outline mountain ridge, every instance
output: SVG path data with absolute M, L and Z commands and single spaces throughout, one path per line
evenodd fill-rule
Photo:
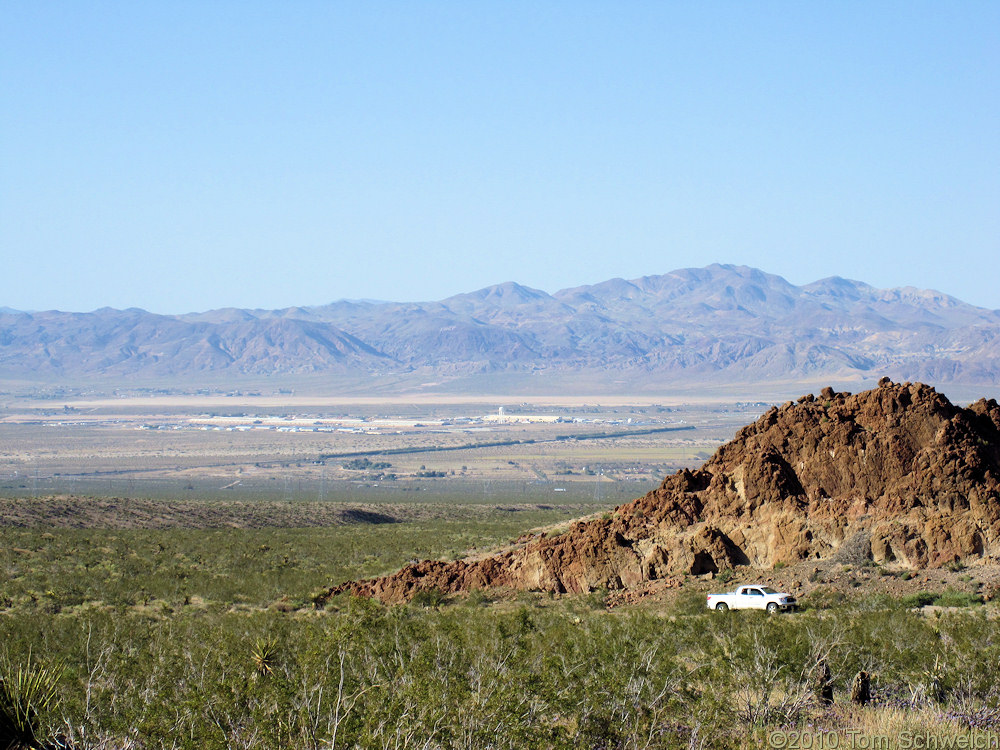
M 715 264 L 626 280 L 617 278 L 549 293 L 510 281 L 431 302 L 337 301 L 324 305 L 271 310 L 228 308 L 176 315 L 104 308 L 90 312 L 0 312 L 0 377 L 166 378 L 218 374 L 235 377 L 318 374 L 424 374 L 439 378 L 479 376 L 497 373 L 536 375 L 622 371 L 637 381 L 744 383 L 782 377 L 868 378 L 885 374 L 899 379 L 982 385 L 1000 384 L 1000 311 L 977 307 L 940 292 L 906 287 L 883 289 L 833 275 L 799 287 L 779 276 L 745 266 Z

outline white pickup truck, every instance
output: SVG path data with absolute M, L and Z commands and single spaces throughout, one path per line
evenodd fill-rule
M 762 585 L 747 585 L 739 587 L 733 592 L 721 594 L 708 594 L 706 603 L 708 608 L 726 612 L 731 609 L 761 609 L 771 613 L 797 608 L 797 601 L 793 596 Z

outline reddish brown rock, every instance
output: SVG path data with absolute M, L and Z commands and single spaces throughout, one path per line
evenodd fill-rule
M 1000 557 L 1000 405 L 983 399 L 963 410 L 925 384 L 894 384 L 884 378 L 876 389 L 855 395 L 827 389 L 772 410 L 744 428 L 697 471 L 683 470 L 665 479 L 658 489 L 617 509 L 611 518 L 575 524 L 559 537 L 528 537 L 512 550 L 474 561 L 416 563 L 386 578 L 346 583 L 331 589 L 330 594 L 349 592 L 390 602 L 406 600 L 423 588 L 452 592 L 497 586 L 560 592 L 624 589 L 643 582 L 684 574 L 702 574 L 740 565 L 771 567 L 776 563 L 831 556 L 846 539 L 867 534 L 873 560 L 919 568 L 941 566 L 953 561 Z

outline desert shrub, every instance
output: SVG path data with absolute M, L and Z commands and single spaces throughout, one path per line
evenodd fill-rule
M 714 727 L 741 733 L 763 726 L 795 724 L 812 701 L 807 676 L 806 641 L 790 636 L 796 625 L 787 618 L 768 618 L 763 612 L 739 612 L 739 618 L 715 618 L 721 626 L 703 646 L 704 657 L 710 666 L 705 670 L 703 699 L 707 722 Z M 737 623 L 736 627 L 725 627 L 726 622 Z
M 877 696 L 927 684 L 937 658 L 947 667 L 938 683 L 947 699 L 962 694 L 970 707 L 985 700 L 993 682 L 992 666 L 1000 656 L 1000 627 L 980 615 L 956 613 L 931 620 L 901 608 L 861 611 L 851 602 L 818 612 L 778 618 L 751 611 L 724 618 L 704 609 L 704 593 L 692 590 L 679 595 L 677 612 L 691 608 L 690 616 L 671 618 L 635 610 L 592 611 L 570 598 L 538 606 L 386 607 L 367 600 L 339 596 L 331 612 L 230 611 L 192 606 L 163 618 L 93 609 L 72 618 L 34 610 L 23 617 L 0 619 L 0 636 L 20 661 L 43 642 L 58 644 L 69 666 L 59 684 L 62 717 L 91 737 L 142 738 L 148 748 L 162 747 L 155 738 L 174 737 L 179 748 L 305 748 L 343 746 L 525 747 L 636 747 L 687 747 L 699 727 L 712 726 L 712 747 L 739 747 L 750 731 L 802 722 L 812 709 L 809 675 L 819 654 L 827 659 L 836 693 L 843 696 L 859 669 L 874 673 Z
M 918 608 L 934 604 L 937 598 L 935 594 L 928 592 L 918 592 L 905 595 L 900 599 L 900 604 L 907 608 Z
M 936 596 L 934 603 L 939 606 L 958 607 L 967 607 L 982 604 L 983 600 L 981 595 L 965 592 L 957 591 L 952 589 L 948 589 Z
M 76 737 L 75 747 L 248 748 L 310 750 L 321 747 L 648 748 L 762 746 L 770 729 L 836 719 L 837 712 L 817 714 L 809 677 L 820 656 L 828 665 L 838 701 L 859 669 L 872 673 L 876 698 L 870 720 L 875 727 L 885 711 L 897 711 L 902 726 L 952 727 L 950 715 L 970 723 L 990 720 L 985 708 L 1000 705 L 994 670 L 1000 659 L 1000 625 L 981 607 L 928 617 L 859 590 L 845 595 L 821 586 L 803 599 L 806 611 L 785 618 L 744 611 L 723 618 L 705 608 L 703 592 L 690 585 L 668 607 L 590 609 L 585 596 L 546 598 L 529 592 L 491 604 L 489 592 L 470 592 L 467 606 L 440 606 L 442 592 L 428 593 L 428 606 L 389 606 L 347 595 L 284 612 L 264 607 L 280 597 L 308 605 L 310 592 L 340 576 L 373 574 L 411 557 L 465 546 L 490 532 L 465 524 L 391 525 L 376 530 L 257 530 L 88 534 L 62 530 L 41 541 L 37 532 L 0 529 L 0 539 L 33 551 L 30 558 L 0 545 L 8 609 L 0 617 L 0 648 L 14 665 L 33 664 L 32 653 L 65 663 L 51 711 L 36 714 L 42 738 L 57 724 Z M 930 700 L 910 706 L 912 695 L 941 697 L 940 708 Z M 47 599 L 66 604 L 58 615 L 45 609 Z M 137 604 L 108 607 L 116 595 Z
M 591 609 L 596 610 L 603 610 L 607 608 L 608 592 L 605 588 L 598 588 L 588 593 L 585 598 L 587 606 Z
M 481 589 L 476 588 L 469 591 L 469 592 L 465 599 L 466 606 L 474 607 L 482 607 L 491 603 L 492 599 L 486 592 Z
M 871 543 L 869 532 L 859 531 L 844 541 L 834 556 L 834 560 L 843 564 L 858 567 L 873 565 Z
M 700 591 L 689 589 L 681 592 L 677 597 L 675 601 L 674 608 L 678 614 L 689 615 L 699 615 L 707 612 L 706 601 L 706 594 Z
M 805 609 L 829 609 L 841 607 L 848 601 L 848 597 L 844 593 L 828 587 L 819 586 L 806 594 L 799 599 L 800 608 Z
M 413 597 L 412 602 L 415 606 L 424 607 L 440 607 L 446 600 L 446 595 L 438 588 L 430 588 L 418 591 Z
M 901 605 L 908 608 L 918 608 L 931 605 L 950 607 L 967 607 L 982 604 L 983 600 L 982 595 L 948 589 L 942 592 L 918 592 L 903 596 L 900 600 Z

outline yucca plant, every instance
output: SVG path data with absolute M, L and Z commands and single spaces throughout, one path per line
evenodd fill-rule
M 251 657 L 254 667 L 256 675 L 260 677 L 265 677 L 271 675 L 276 667 L 278 654 L 277 642 L 274 638 L 265 639 L 261 638 L 256 640 L 251 649 Z
M 43 735 L 42 723 L 45 716 L 57 703 L 57 685 L 61 670 L 57 667 L 33 665 L 15 667 L 5 657 L 0 664 L 0 750 L 13 750 L 23 748 L 41 748 L 46 739 Z

